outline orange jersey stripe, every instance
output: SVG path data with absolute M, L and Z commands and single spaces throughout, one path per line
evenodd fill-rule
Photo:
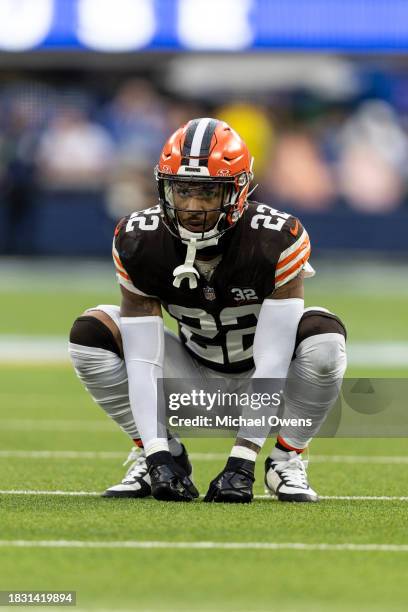
M 281 261 L 279 261 L 276 267 L 277 270 L 283 267 L 294 259 L 295 259 L 298 254 L 306 247 L 310 247 L 310 241 L 308 236 L 306 236 L 304 240 L 297 250 L 292 253 L 286 257 L 286 258 Z
M 123 271 L 124 271 L 124 268 L 121 261 L 119 257 L 114 254 L 116 253 L 112 253 L 113 257 L 114 260 L 118 267 Z
M 305 251 L 305 254 L 290 268 L 283 273 L 275 277 L 275 283 L 277 283 L 286 278 L 291 274 L 297 270 L 299 269 L 300 270 L 309 257 L 311 251 L 309 246 L 309 248 Z
M 117 274 L 118 274 L 126 280 L 130 281 L 131 280 L 130 278 L 127 274 L 123 272 L 118 269 L 117 270 Z

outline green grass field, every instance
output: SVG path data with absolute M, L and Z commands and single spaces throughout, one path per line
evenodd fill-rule
M 325 499 L 314 505 L 290 505 L 259 497 L 250 506 L 241 507 L 203 504 L 200 500 L 189 504 L 160 503 L 153 500 L 108 500 L 94 495 L 121 478 L 129 443 L 86 394 L 68 365 L 20 364 L 0 365 L 0 590 L 77 590 L 77 608 L 105 610 L 235 612 L 280 610 L 284 611 L 407 610 L 406 574 L 408 565 L 407 497 L 408 485 L 408 441 L 404 439 L 317 439 L 311 446 L 309 472 L 311 483 Z M 46 291 L 33 280 L 29 286 L 22 280 L 20 286 L 0 290 L 0 334 L 61 336 L 67 334 L 72 321 L 86 306 L 117 301 L 117 291 L 107 283 L 91 288 L 63 283 L 55 290 Z M 342 284 L 324 293 L 323 280 L 308 292 L 307 303 L 325 305 L 341 315 L 347 323 L 350 341 L 408 341 L 407 295 L 397 291 L 391 296 L 357 289 L 348 292 Z M 221 469 L 233 439 L 194 439 L 186 441 L 193 458 L 195 481 L 203 494 L 210 480 Z M 408 376 L 405 364 L 394 368 L 349 367 L 348 376 Z M 257 467 L 256 496 L 263 496 L 262 457 Z M 86 495 L 52 495 L 54 491 L 90 493 Z M 352 546 L 336 550 L 335 544 Z M 32 491 L 22 495 L 10 491 Z M 348 499 L 329 499 L 337 495 Z M 226 543 L 235 547 L 221 548 Z

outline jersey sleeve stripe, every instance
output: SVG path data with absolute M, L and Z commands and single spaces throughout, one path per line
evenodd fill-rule
M 116 248 L 113 243 L 112 250 L 112 254 L 116 268 L 120 269 L 121 271 L 126 272 L 126 271 L 122 263 L 118 252 Z
M 124 272 L 123 272 L 118 269 L 116 271 L 117 275 L 128 281 L 130 281 L 130 279 L 129 275 Z
M 299 257 L 293 265 L 286 270 L 286 271 L 275 276 L 275 288 L 283 284 L 288 281 L 290 276 L 292 278 L 298 274 L 305 264 L 309 257 L 311 251 L 309 246 Z
M 284 285 L 295 278 L 299 274 L 299 270 L 298 269 L 292 273 L 284 279 L 279 282 L 275 283 L 275 287 L 274 288 L 276 289 Z
M 279 264 L 277 265 L 275 273 L 277 275 L 283 273 L 292 267 L 298 260 L 302 259 L 308 250 L 310 256 L 310 244 L 309 240 L 306 240 L 297 251 L 293 253 Z
M 119 258 L 113 253 L 113 257 L 116 270 L 124 274 L 126 274 L 126 276 L 128 276 Z
M 309 237 L 307 232 L 303 227 L 302 232 L 297 240 L 287 248 L 283 251 L 281 252 L 280 257 L 282 259 L 286 258 L 289 255 L 294 251 L 298 249 L 300 245 L 304 240 L 304 239 Z
M 277 264 L 277 268 L 282 268 L 295 258 L 305 247 L 310 245 L 309 237 L 305 229 L 300 238 L 292 245 L 287 249 L 281 253 Z

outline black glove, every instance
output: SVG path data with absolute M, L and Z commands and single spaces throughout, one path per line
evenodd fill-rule
M 163 451 L 149 456 L 146 460 L 148 465 L 151 482 L 152 495 L 155 499 L 163 501 L 190 501 L 199 496 L 199 493 L 191 480 L 186 473 L 180 466 L 176 464 L 170 453 Z
M 255 463 L 251 461 L 232 457 L 230 457 L 223 471 L 215 478 L 210 483 L 204 502 L 229 503 L 250 503 L 253 498 L 253 484 L 255 480 L 254 473 Z

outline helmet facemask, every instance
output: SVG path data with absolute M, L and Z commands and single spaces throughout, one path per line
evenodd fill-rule
M 238 177 L 230 177 L 217 180 L 212 178 L 204 179 L 195 179 L 191 177 L 166 176 L 156 171 L 163 220 L 168 230 L 186 244 L 193 240 L 198 249 L 216 245 L 220 237 L 237 222 L 244 210 L 243 206 L 239 212 L 238 203 L 246 194 L 251 177 L 244 172 Z M 204 201 L 202 207 L 189 208 L 188 199 L 193 198 Z

